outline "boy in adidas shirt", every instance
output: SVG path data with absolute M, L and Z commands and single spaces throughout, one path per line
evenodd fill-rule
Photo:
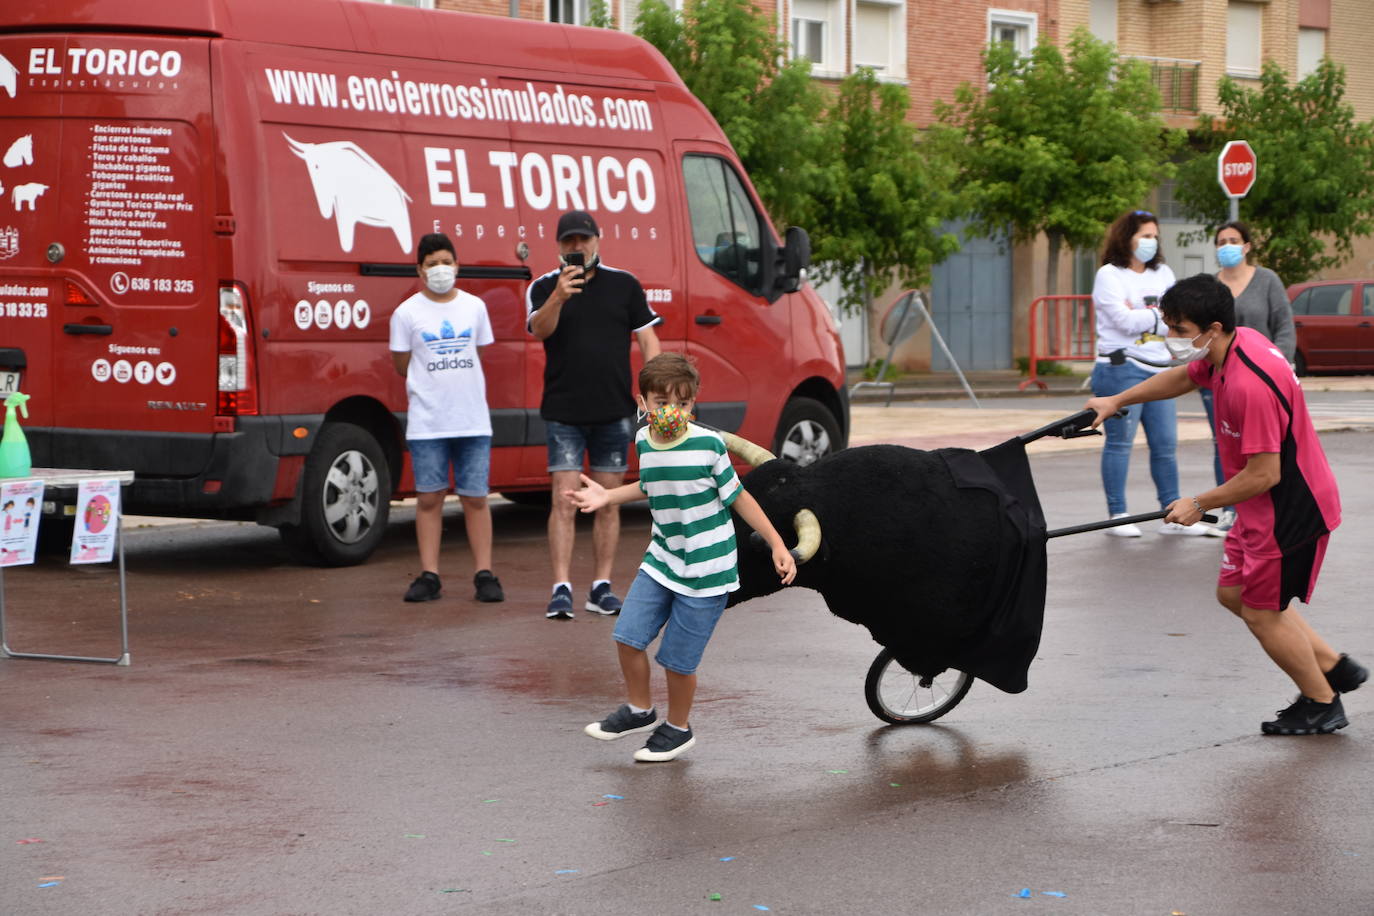
M 443 505 L 449 486 L 450 465 L 462 507 L 466 532 L 476 569 L 476 599 L 487 603 L 504 601 L 501 585 L 492 571 L 492 523 L 487 500 L 491 441 L 491 424 L 478 348 L 492 343 L 494 338 L 483 300 L 455 288 L 458 263 L 453 243 L 442 232 L 422 236 L 417 251 L 418 273 L 426 287 L 397 306 L 390 320 L 390 348 L 395 370 L 406 379 L 408 402 L 406 434 L 417 491 L 416 532 L 422 570 L 403 597 L 408 602 L 428 601 L 440 597 L 439 558 Z
M 582 474 L 583 489 L 563 493 L 583 513 L 647 496 L 654 524 L 651 542 L 613 630 L 629 701 L 603 720 L 586 726 L 586 734 L 606 740 L 653 730 L 645 745 L 633 754 L 637 761 L 654 762 L 672 760 L 695 744 L 689 718 L 697 683 L 695 671 L 730 592 L 739 588 L 731 507 L 766 540 L 782 583 L 790 583 L 796 575 L 795 560 L 757 502 L 741 485 L 720 435 L 689 423 L 700 380 L 695 367 L 680 353 L 663 353 L 646 362 L 639 375 L 639 407 L 648 415 L 649 425 L 637 433 L 635 444 L 640 466 L 640 481 L 608 490 Z M 667 717 L 660 725 L 650 697 L 650 671 L 646 648 L 663 631 L 663 638 L 654 660 L 665 668 L 669 699 Z

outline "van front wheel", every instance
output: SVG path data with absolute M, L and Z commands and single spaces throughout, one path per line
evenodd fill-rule
M 385 532 L 391 494 L 390 472 L 379 444 L 366 429 L 350 423 L 329 423 L 322 428 L 303 470 L 300 525 L 283 525 L 279 530 L 284 543 L 297 559 L 314 565 L 331 566 L 357 565 L 365 561 L 377 547 Z
M 832 413 L 819 401 L 804 397 L 795 397 L 788 402 L 780 418 L 774 452 L 778 457 L 792 461 L 801 466 L 806 466 L 838 450 L 841 446 L 841 433 L 839 425 Z

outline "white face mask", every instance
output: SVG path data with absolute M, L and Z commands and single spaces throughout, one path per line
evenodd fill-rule
M 1189 339 L 1166 337 L 1165 343 L 1171 355 L 1175 360 L 1185 363 L 1194 361 L 1204 356 L 1208 351 L 1212 338 L 1209 338 L 1206 344 L 1200 347 L 1194 346 L 1192 342 L 1198 338 Z
M 426 284 L 430 291 L 438 295 L 444 295 L 454 288 L 456 277 L 456 267 L 449 265 L 437 265 L 428 269 L 425 273 Z
M 1155 238 L 1141 238 L 1133 252 L 1137 259 L 1144 263 L 1148 263 L 1154 258 L 1158 251 L 1158 243 Z

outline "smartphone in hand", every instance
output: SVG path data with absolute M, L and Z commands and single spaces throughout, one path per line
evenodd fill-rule
M 585 281 L 585 256 L 583 252 L 571 252 L 563 256 L 563 260 L 566 266 L 572 266 L 580 268 L 575 278 L 579 293 Z

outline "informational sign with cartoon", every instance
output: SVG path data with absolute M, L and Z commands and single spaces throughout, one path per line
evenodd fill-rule
M 120 482 L 116 479 L 90 479 L 79 482 L 75 522 L 70 558 L 70 564 L 82 564 L 108 562 L 113 559 L 119 523 Z
M 13 482 L 0 484 L 0 566 L 28 565 L 34 562 L 44 487 L 42 480 L 20 480 Z

